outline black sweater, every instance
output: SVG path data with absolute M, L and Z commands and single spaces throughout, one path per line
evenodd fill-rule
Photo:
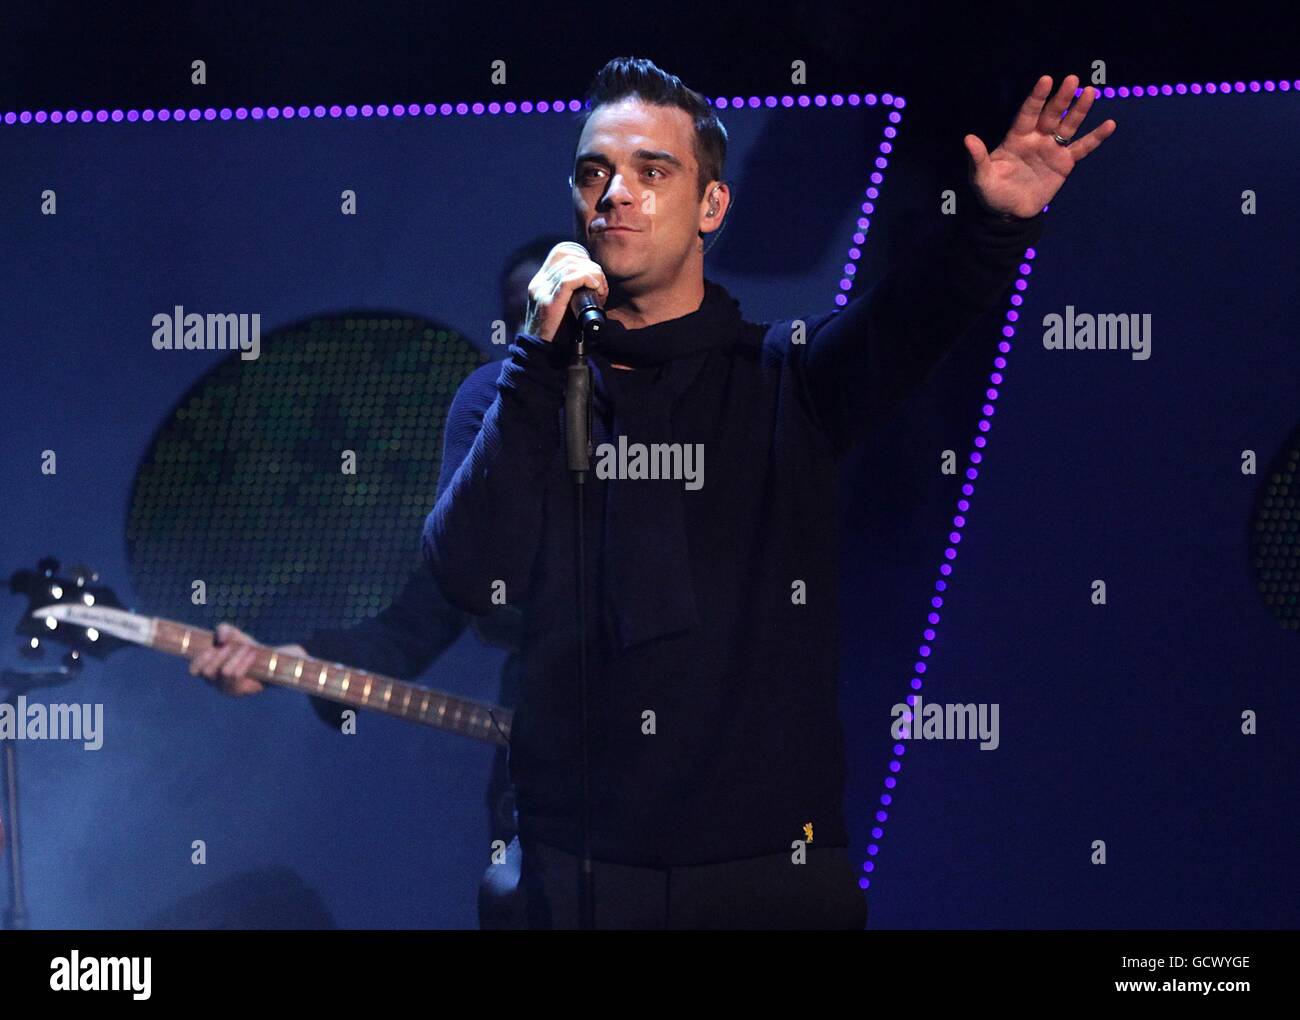
M 1006 220 L 986 212 L 970 197 L 952 222 L 902 259 L 875 288 L 843 309 L 806 317 L 806 343 L 792 343 L 792 320 L 747 325 L 733 350 L 710 353 L 673 419 L 673 441 L 705 445 L 706 485 L 683 495 L 699 627 L 618 652 L 611 636 L 601 579 L 605 483 L 590 473 L 586 495 L 592 851 L 595 859 L 659 867 L 717 862 L 785 851 L 812 822 L 818 846 L 848 845 L 842 810 L 844 751 L 838 707 L 838 466 L 844 453 L 887 417 L 1001 295 L 1042 228 L 1042 217 Z M 580 848 L 579 730 L 573 492 L 562 441 L 563 361 L 558 346 L 521 332 L 503 365 L 483 365 L 462 384 L 449 411 L 438 499 L 423 529 L 426 560 L 451 604 L 471 614 L 491 612 L 496 581 L 523 612 L 521 679 L 510 754 L 521 832 L 576 853 Z M 594 443 L 612 442 L 599 401 L 592 432 Z M 641 553 L 654 556 L 654 534 L 646 534 Z M 654 734 L 645 732 L 646 712 L 654 712 Z M 655 325 L 636 332 L 653 344 Z M 792 597 L 800 581 L 807 601 Z

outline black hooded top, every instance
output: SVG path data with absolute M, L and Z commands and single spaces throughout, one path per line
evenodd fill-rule
M 598 477 L 595 461 L 585 488 L 592 855 L 599 860 L 658 867 L 711 863 L 787 851 L 812 822 L 818 846 L 847 846 L 842 801 L 845 766 L 838 702 L 838 466 L 843 454 L 890 414 L 1007 288 L 1025 251 L 1041 235 L 1042 215 L 1024 221 L 990 215 L 970 199 L 951 226 L 911 252 L 869 293 L 832 312 L 766 324 L 747 323 L 725 288 L 707 280 L 701 309 L 683 317 L 630 331 L 613 322 L 592 357 L 595 386 L 594 442 L 599 456 L 660 444 L 661 464 L 683 466 L 686 446 L 703 454 L 694 489 L 682 478 Z M 520 688 L 509 754 L 522 834 L 579 853 L 581 814 L 575 565 L 575 491 L 566 464 L 563 434 L 564 354 L 557 345 L 520 332 L 503 363 L 481 366 L 460 388 L 449 412 L 438 498 L 424 528 L 424 557 L 450 604 L 471 614 L 491 613 L 502 596 L 524 614 Z M 628 455 L 604 461 L 627 469 Z

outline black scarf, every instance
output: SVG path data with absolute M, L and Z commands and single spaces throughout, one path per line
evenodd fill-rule
M 699 622 L 693 587 L 683 501 L 684 479 L 613 479 L 608 481 L 605 521 L 605 581 L 619 648 L 624 651 L 643 642 L 692 628 Z M 705 279 L 705 294 L 700 309 L 678 318 L 631 330 L 611 318 L 592 353 L 597 395 L 614 413 L 610 440 L 616 448 L 620 434 L 629 444 L 674 443 L 673 411 L 712 351 L 728 351 L 740 337 L 742 319 L 739 304 L 721 285 Z M 631 366 L 635 371 L 612 368 L 610 362 Z

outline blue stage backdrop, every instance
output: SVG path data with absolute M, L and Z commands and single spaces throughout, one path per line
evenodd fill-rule
M 1000 385 L 989 382 L 999 336 L 974 336 L 894 423 L 895 437 L 878 436 L 846 484 L 848 607 L 842 657 L 847 716 L 869 731 L 912 691 L 913 663 L 924 662 L 922 702 L 999 705 L 1000 744 L 982 751 L 975 741 L 906 742 L 873 870 L 872 924 L 902 927 L 1296 927 L 1300 914 L 1295 888 L 1300 650 L 1295 479 L 1270 478 L 1270 470 L 1300 426 L 1300 351 L 1293 314 L 1300 217 L 1293 181 L 1300 150 L 1300 95 L 1163 95 L 1099 101 L 1085 128 L 1113 115 L 1119 130 L 1076 173 L 1052 208 L 1018 308 Z M 1047 349 L 1044 318 L 1053 315 L 1149 315 L 1149 357 L 1126 350 Z M 1262 594 L 1251 550 L 1261 495 L 1273 499 L 1271 524 L 1289 537 L 1290 575 Z M 888 769 L 869 752 L 858 758 L 859 834 L 877 809 Z M 918 464 L 925 470 L 913 504 L 889 507 L 888 483 Z M 947 541 L 969 467 L 978 470 L 958 545 Z M 939 476 L 942 450 L 955 450 L 963 478 Z M 997 390 L 987 434 L 977 431 L 987 386 Z M 933 642 L 922 638 L 929 611 L 940 615 Z M 949 578 L 938 573 L 948 547 L 957 551 Z M 1257 474 L 1243 474 L 1245 450 L 1256 454 Z M 1255 736 L 1242 733 L 1248 711 L 1258 720 Z M 1279 623 L 1287 599 L 1291 630 Z
M 307 320 L 366 308 L 436 323 L 491 358 L 505 356 L 489 339 L 499 308 L 498 277 L 508 252 L 535 235 L 570 229 L 569 188 L 576 114 L 566 113 L 36 125 L 6 134 L 2 245 L 8 297 L 0 308 L 11 363 L 2 377 L 6 506 L 0 562 L 9 571 L 49 554 L 94 566 L 126 603 L 143 612 L 205 621 L 189 602 L 191 573 L 180 570 L 168 605 L 147 604 L 132 584 L 127 541 L 131 494 L 146 451 L 192 394 L 234 355 L 153 349 L 153 317 L 179 305 L 187 311 L 260 314 L 264 334 Z M 251 700 L 227 700 L 186 674 L 181 660 L 125 649 L 49 697 L 104 705 L 106 734 L 98 752 L 56 742 L 20 745 L 27 882 L 33 925 L 131 926 L 256 867 L 290 868 L 327 903 L 337 923 L 348 926 L 473 926 L 477 882 L 487 862 L 486 787 L 491 749 L 365 713 L 356 736 L 345 738 L 323 726 L 302 697 L 274 690 Z M 873 98 L 857 106 L 740 110 L 727 114 L 736 205 L 707 265 L 756 321 L 832 308 L 886 132 L 903 118 L 895 107 Z M 496 699 L 501 656 L 468 632 L 422 681 L 486 701 Z M 300 639 L 257 591 L 242 617 L 268 643 Z M 901 243 L 887 222 L 869 235 L 860 263 L 868 279 L 880 270 L 884 243 Z M 343 626 L 397 591 L 337 600 Z M 890 197 L 903 208 L 906 156 L 886 172 L 880 206 Z M 227 505 L 238 505 L 240 477 L 211 464 Z M 418 530 L 379 551 L 386 559 L 416 554 Z M 358 508 L 358 534 L 374 534 L 383 505 Z M 884 751 L 879 726 L 853 743 L 862 754 Z M 206 844 L 207 864 L 190 864 L 195 840 Z M 231 554 L 248 570 L 246 549 L 231 535 Z M 56 474 L 41 473 L 45 450 L 56 452 Z M 355 193 L 356 215 L 343 215 L 344 190 Z M 357 421 L 358 444 L 376 439 Z M 25 666 L 11 644 L 4 662 Z M 340 537 L 339 558 L 356 556 Z
M 841 683 L 850 762 L 847 819 L 869 879 L 872 927 L 1294 926 L 1299 918 L 1289 873 L 1294 863 L 1298 644 L 1257 592 L 1250 531 L 1265 476 L 1300 420 L 1300 354 L 1283 310 L 1296 275 L 1298 96 L 1248 93 L 1101 101 L 1089 124 L 1113 114 L 1121 128 L 1054 205 L 1016 307 L 999 307 L 846 467 L 841 525 L 845 547 Z M 0 239 L 8 295 L 0 307 L 8 360 L 3 386 L 5 511 L 0 564 L 8 572 L 50 553 L 91 564 L 140 612 L 180 615 L 188 587 L 170 608 L 143 604 L 130 582 L 126 535 L 133 484 L 146 451 L 187 393 L 231 355 L 153 350 L 151 317 L 170 310 L 261 313 L 264 331 L 360 308 L 435 322 L 491 357 L 500 264 L 512 248 L 538 234 L 568 230 L 572 113 L 520 115 L 51 125 L 6 128 Z M 489 854 L 484 796 L 492 750 L 367 712 L 353 738 L 330 731 L 295 693 L 229 700 L 188 676 L 180 660 L 126 649 L 50 697 L 105 705 L 104 748 L 32 741 L 19 745 L 31 923 L 42 927 L 129 926 L 220 889 L 306 886 L 341 926 L 472 927 L 476 888 Z M 890 110 L 876 106 L 728 111 L 737 202 L 706 266 L 756 322 L 832 308 Z M 905 111 L 858 268 L 859 292 L 915 234 L 940 223 L 940 191 L 957 185 L 908 162 Z M 891 712 L 920 676 L 926 701 L 998 705 L 999 743 L 912 741 L 896 755 Z M 1045 350 L 1043 316 L 1150 314 L 1151 357 L 1124 351 Z M 421 680 L 484 701 L 496 698 L 501 656 L 468 632 Z M 952 525 L 965 482 L 973 487 L 960 529 Z M 357 215 L 341 215 L 342 191 L 355 191 Z M 1244 450 L 1256 451 L 1259 474 L 1242 474 Z M 1242 712 L 1257 713 L 1258 735 L 1242 734 Z M 207 865 L 191 864 L 193 841 L 206 842 Z M 57 452 L 57 474 L 41 473 L 44 450 Z M 57 215 L 41 215 L 44 191 L 56 193 Z M 305 636 L 280 630 L 256 635 L 277 643 Z M 941 472 L 950 449 L 961 475 Z M 25 667 L 12 643 L 3 663 Z M 1248 189 L 1259 211 L 1241 212 Z

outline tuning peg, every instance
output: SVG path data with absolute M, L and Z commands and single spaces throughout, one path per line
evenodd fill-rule
M 58 560 L 52 557 L 46 557 L 39 561 L 37 567 L 38 571 L 47 577 L 52 577 L 59 572 L 60 564 Z
M 39 574 L 29 569 L 24 568 L 14 572 L 9 578 L 9 589 L 12 594 L 26 594 L 34 590 Z
M 91 570 L 88 566 L 82 564 L 71 567 L 70 572 L 78 588 L 84 587 L 88 581 L 92 581 L 97 580 L 98 575 Z
M 44 649 L 43 645 L 38 637 L 34 636 L 20 644 L 20 653 L 24 658 L 36 660 L 44 657 Z
M 84 664 L 80 652 L 76 649 L 71 649 L 63 656 L 62 661 L 63 665 L 70 671 L 75 672 L 80 670 Z

